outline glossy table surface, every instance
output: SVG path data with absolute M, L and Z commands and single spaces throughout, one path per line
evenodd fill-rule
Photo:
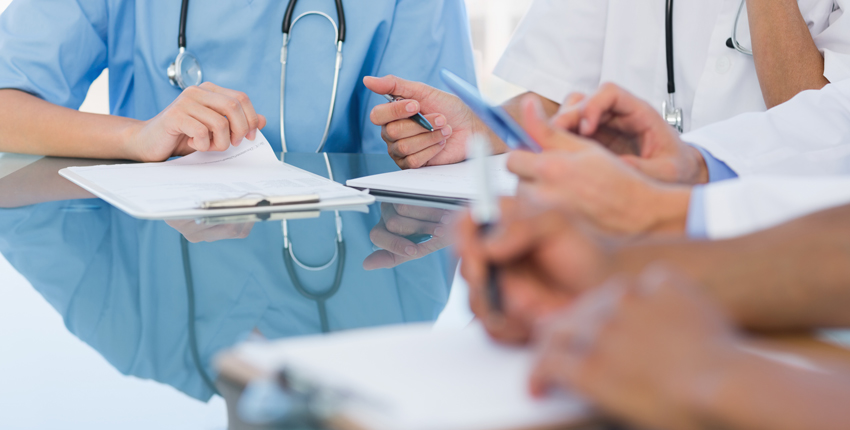
M 284 249 L 282 221 L 218 223 L 200 220 L 150 221 L 134 219 L 65 180 L 56 173 L 61 167 L 103 163 L 98 161 L 43 158 L 5 154 L 0 157 L 0 325 L 2 379 L 0 428 L 31 429 L 58 428 L 115 429 L 219 429 L 229 427 L 225 401 L 214 394 L 210 383 L 216 380 L 212 356 L 252 335 L 274 339 L 382 325 L 431 321 L 447 326 L 464 326 L 471 317 L 465 303 L 462 281 L 455 283 L 456 261 L 452 252 L 450 227 L 438 221 L 452 211 L 427 206 L 375 203 L 362 211 L 341 211 L 342 242 L 338 242 L 334 211 L 326 211 L 313 218 L 287 220 L 292 253 Z M 330 154 L 335 181 L 397 170 L 391 159 L 382 155 Z M 324 158 L 316 154 L 287 154 L 286 162 L 327 177 Z M 409 243 L 401 234 L 432 233 L 439 229 L 429 241 L 414 246 L 416 255 L 404 255 Z M 406 213 L 393 234 L 383 221 Z M 383 250 L 392 248 L 403 250 L 401 255 Z

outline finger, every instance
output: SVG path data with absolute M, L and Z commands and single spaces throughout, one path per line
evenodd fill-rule
M 574 92 L 567 96 L 566 100 L 562 106 L 572 107 L 579 104 L 581 102 L 586 99 L 586 95 L 582 93 Z
M 614 84 L 609 83 L 602 85 L 597 93 L 583 102 L 582 111 L 583 122 L 580 127 L 580 135 L 589 136 L 595 133 L 598 129 L 599 125 L 606 122 L 611 118 L 630 114 L 638 110 L 643 102 L 620 87 Z
M 364 269 L 368 271 L 382 269 L 389 269 L 397 266 L 410 260 L 411 259 L 390 252 L 385 250 L 378 250 L 367 256 L 362 265 Z
M 244 137 L 246 137 L 250 140 L 254 140 L 256 136 L 256 131 L 261 128 L 260 123 L 260 116 L 256 111 L 249 97 L 243 92 L 221 87 L 210 83 L 205 83 L 201 86 L 210 85 L 209 90 L 235 99 L 240 103 L 241 111 L 243 112 L 247 122 L 248 131 Z M 241 142 L 240 138 L 238 142 L 233 142 L 236 146 Z
M 447 137 L 451 135 L 452 131 L 451 126 L 445 126 L 444 128 L 433 132 L 427 132 L 393 142 L 389 147 L 390 155 L 398 159 L 401 159 L 422 151 L 435 145 L 439 145 L 445 142 Z
M 382 95 L 387 94 L 409 99 L 422 100 L 436 90 L 434 88 L 419 82 L 410 81 L 399 78 L 392 75 L 388 75 L 380 78 L 374 77 L 365 77 L 363 81 L 365 86 L 375 93 Z
M 589 143 L 571 134 L 555 130 L 549 123 L 546 117 L 542 106 L 539 100 L 532 96 L 526 96 L 522 102 L 524 126 L 530 137 L 541 145 L 544 150 L 563 149 L 561 150 L 576 151 L 583 150 L 589 148 Z
M 380 126 L 388 125 L 393 122 L 409 118 L 420 111 L 420 104 L 415 100 L 403 100 L 390 103 L 377 105 L 370 113 L 370 121 L 374 124 Z
M 430 131 L 425 129 L 415 121 L 407 119 L 390 122 L 382 128 L 382 138 L 386 141 L 393 142 L 422 134 L 430 133 Z M 436 131 L 447 127 L 447 119 L 441 114 L 431 114 L 424 117 L 435 127 Z M 451 136 L 451 129 L 448 133 L 443 133 L 444 138 Z
M 206 91 L 198 98 L 198 102 L 225 117 L 228 122 L 229 129 L 228 138 L 231 144 L 238 144 L 243 140 L 252 129 L 249 125 L 247 117 L 239 100 L 233 97 L 218 92 L 210 91 Z
M 398 255 L 409 257 L 416 257 L 418 254 L 418 248 L 414 243 L 401 236 L 392 233 L 387 230 L 383 221 L 382 221 L 372 229 L 370 233 L 370 238 L 373 244 L 383 249 Z
M 441 209 L 427 208 L 410 205 L 383 203 L 381 205 L 381 217 L 386 227 L 390 232 L 404 236 L 408 236 L 414 234 L 431 234 L 440 238 L 444 234 L 446 229 L 443 220 L 444 218 L 449 219 L 448 212 Z M 427 229 L 430 231 L 417 231 L 422 229 Z M 442 230 L 437 233 L 437 229 Z
M 482 243 L 486 257 L 497 263 L 504 263 L 515 260 L 537 248 L 557 231 L 561 230 L 565 223 L 560 214 L 552 211 L 543 216 L 536 216 L 513 221 L 509 223 L 500 223 L 498 228 Z
M 540 175 L 536 167 L 540 158 L 547 156 L 544 154 L 536 154 L 524 151 L 512 151 L 509 156 L 507 164 L 507 167 L 509 171 L 517 175 L 521 180 L 534 182 L 539 179 Z
M 189 115 L 203 124 L 207 127 L 211 134 L 212 140 L 209 150 L 214 151 L 223 151 L 228 149 L 231 144 L 231 133 L 230 124 L 227 119 L 218 112 L 199 104 L 190 108 Z
M 574 133 L 578 133 L 582 118 L 582 113 L 580 109 L 576 107 L 563 108 L 551 119 L 551 126 L 556 129 L 567 131 Z
M 416 169 L 428 165 L 434 157 L 436 157 L 444 148 L 447 141 L 444 140 L 440 142 L 432 145 L 414 154 L 408 156 L 398 161 L 399 164 L 402 169 Z
M 445 233 L 445 226 L 439 223 L 431 223 L 400 216 L 393 216 L 385 219 L 385 225 L 387 230 L 391 233 L 401 236 L 408 236 L 416 234 L 428 234 L 437 237 L 442 237 Z
M 197 151 L 203 152 L 210 150 L 210 132 L 207 126 L 193 117 L 187 115 L 182 118 L 178 126 L 179 128 L 179 132 L 189 137 L 188 146 Z
M 450 212 L 446 210 L 413 205 L 401 204 L 393 204 L 392 206 L 394 211 L 398 214 L 402 216 L 419 220 L 436 223 L 448 224 L 452 218 Z

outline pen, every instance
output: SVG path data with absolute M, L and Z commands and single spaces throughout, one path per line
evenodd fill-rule
M 421 113 L 418 113 L 410 118 L 418 124 L 425 129 L 432 132 L 435 130 L 431 124 Z M 391 95 L 383 95 L 390 103 L 397 101 L 405 100 L 402 98 L 397 98 Z
M 477 195 L 472 202 L 472 217 L 479 226 L 479 232 L 482 237 L 487 235 L 499 219 L 498 197 L 490 179 L 490 158 L 492 151 L 490 143 L 484 135 L 473 135 L 467 143 L 468 155 L 473 171 L 473 177 L 476 183 Z M 501 313 L 503 309 L 502 296 L 498 281 L 498 270 L 495 265 L 489 264 L 487 270 L 486 296 L 491 309 L 496 312 Z

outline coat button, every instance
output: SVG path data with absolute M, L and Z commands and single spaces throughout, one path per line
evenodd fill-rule
M 729 57 L 725 55 L 721 57 L 716 61 L 716 72 L 719 74 L 724 74 L 728 73 L 731 69 L 732 65 L 732 61 Z

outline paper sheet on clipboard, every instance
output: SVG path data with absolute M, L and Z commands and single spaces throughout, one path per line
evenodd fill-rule
M 404 195 L 435 198 L 452 199 L 463 201 L 473 200 L 477 195 L 473 173 L 468 161 L 450 165 L 432 166 L 386 173 L 348 180 L 346 185 L 360 189 L 368 189 L 376 194 L 387 192 L 400 196 Z M 509 154 L 500 154 L 492 157 L 490 165 L 490 178 L 495 181 L 494 186 L 499 195 L 510 196 L 515 195 L 518 182 L 518 177 L 507 170 L 506 164 Z
M 181 158 L 160 163 L 132 164 L 65 168 L 60 171 L 61 175 L 132 216 L 145 219 L 188 218 L 213 215 L 212 211 L 200 209 L 203 202 L 254 196 L 319 195 L 320 203 L 261 208 L 215 209 L 214 215 L 231 215 L 262 212 L 273 212 L 371 204 L 375 199 L 364 193 L 346 187 L 323 177 L 280 162 L 263 135 L 259 131 L 254 141 L 245 140 L 239 145 L 222 152 L 197 152 Z

